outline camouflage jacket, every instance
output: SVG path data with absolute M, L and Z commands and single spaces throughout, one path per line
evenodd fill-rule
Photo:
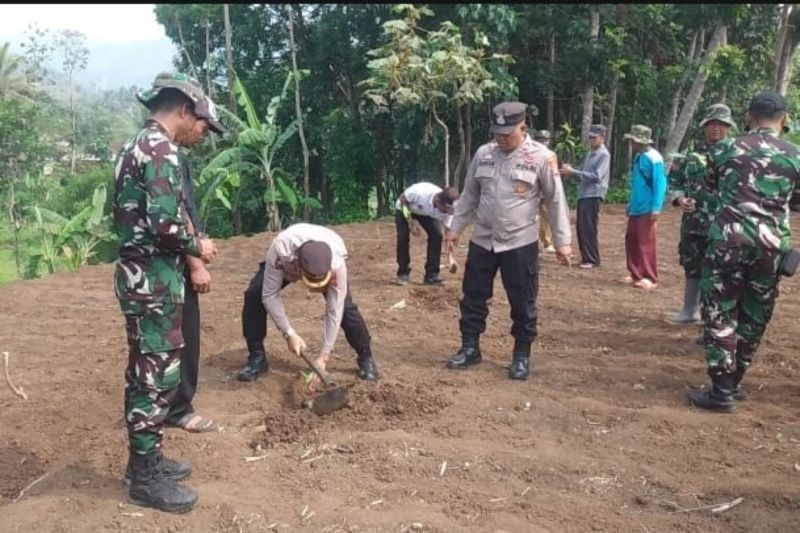
M 771 250 L 789 250 L 791 237 L 788 213 L 790 207 L 794 210 L 800 209 L 800 191 L 796 187 L 800 174 L 800 150 L 794 145 L 779 138 L 777 132 L 770 129 L 761 128 L 736 138 L 723 140 L 710 148 L 708 155 L 708 172 L 706 176 L 708 187 L 719 189 L 719 202 L 711 223 L 709 237 L 712 242 L 725 243 L 730 246 L 756 246 Z
M 682 228 L 686 233 L 701 235 L 707 235 L 710 221 L 710 216 L 716 209 L 715 203 L 717 196 L 716 191 L 708 188 L 709 184 L 706 179 L 707 165 L 707 154 L 709 147 L 705 142 L 701 142 L 694 150 L 678 157 L 674 161 L 668 176 L 670 195 L 673 205 L 677 205 L 677 199 L 684 197 L 696 200 L 696 210 L 692 213 L 684 213 L 682 217 Z
M 115 187 L 112 207 L 115 226 L 119 241 L 119 254 L 115 275 L 115 294 L 121 301 L 182 303 L 184 298 L 184 278 L 185 254 L 199 256 L 199 239 L 189 232 L 185 207 L 181 168 L 178 157 L 178 148 L 167 136 L 163 126 L 149 119 L 142 130 L 127 141 L 119 153 L 115 168 Z

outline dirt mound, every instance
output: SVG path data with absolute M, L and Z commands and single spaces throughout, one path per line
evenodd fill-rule
M 297 409 L 293 410 L 282 410 L 267 415 L 264 419 L 265 428 L 263 436 L 256 440 L 256 444 L 261 444 L 262 447 L 270 448 L 280 443 L 308 442 L 314 440 L 315 430 L 318 426 L 317 415 L 305 409 Z
M 350 387 L 347 404 L 341 409 L 324 416 L 318 416 L 298 403 L 296 397 L 286 394 L 284 398 L 291 398 L 284 405 L 282 410 L 267 415 L 264 420 L 265 427 L 263 436 L 254 442 L 264 447 L 273 447 L 280 443 L 307 443 L 316 441 L 320 432 L 347 429 L 356 430 L 366 428 L 376 431 L 409 427 L 417 420 L 437 414 L 450 405 L 450 401 L 441 394 L 433 393 L 428 385 L 418 384 L 412 386 L 389 382 L 370 383 L 358 382 Z M 295 395 L 297 387 L 292 386 Z
M 451 282 L 451 284 L 446 286 L 441 286 L 413 288 L 409 289 L 409 304 L 424 311 L 433 311 L 452 310 L 458 308 L 458 301 L 461 295 L 460 284 L 456 282 Z

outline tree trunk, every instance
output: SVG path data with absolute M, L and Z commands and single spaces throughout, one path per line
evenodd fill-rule
M 784 96 L 788 90 L 788 86 L 791 80 L 794 54 L 800 40 L 800 10 L 794 10 L 792 5 L 786 5 L 784 9 L 781 33 L 775 56 L 775 63 L 773 77 L 773 85 L 776 91 Z
M 456 110 L 456 114 L 459 143 L 459 155 L 457 165 L 454 172 L 453 183 L 454 187 L 458 188 L 463 179 L 467 165 L 467 158 L 465 134 L 463 115 L 467 105 L 463 105 Z
M 309 178 L 309 152 L 304 132 L 303 117 L 300 94 L 299 73 L 296 56 L 296 46 L 294 38 L 294 18 L 293 9 L 291 5 L 286 6 L 289 18 L 288 24 L 289 34 L 289 43 L 292 61 L 292 67 L 295 89 L 295 105 L 296 117 L 298 121 L 298 133 L 300 137 L 303 159 L 304 180 L 303 178 L 304 195 L 306 199 L 310 197 Z M 304 201 L 303 208 L 303 220 L 309 220 L 310 210 L 308 203 Z
M 465 138 L 465 144 L 467 168 L 471 159 L 473 151 L 472 149 L 473 141 L 473 134 L 472 113 L 473 109 L 472 102 L 467 102 L 465 110 L 465 126 L 464 126 L 466 135 Z M 463 186 L 464 181 L 463 178 L 460 185 Z
M 274 232 L 279 231 L 281 227 L 279 212 L 278 207 L 274 199 L 276 192 L 275 181 L 271 171 L 265 168 L 264 172 L 270 197 L 270 201 L 267 202 L 266 210 L 267 218 L 267 231 Z
M 612 81 L 612 85 L 610 93 L 610 105 L 606 137 L 606 144 L 610 151 L 611 150 L 614 127 L 614 123 L 616 116 L 617 99 L 619 80 L 619 74 L 615 73 Z
M 74 174 L 76 167 L 76 143 L 77 139 L 76 130 L 76 116 L 74 104 L 73 74 L 71 69 L 68 77 L 70 101 L 70 109 L 72 121 L 72 140 L 71 169 L 71 173 Z
M 555 136 L 554 100 L 554 94 L 553 83 L 548 83 L 547 96 L 547 127 L 553 137 Z M 549 73 L 550 79 L 554 80 L 555 64 L 555 31 L 551 30 L 550 36 L 547 48 L 548 57 Z
M 678 115 L 683 89 L 687 82 L 691 71 L 691 67 L 696 53 L 698 40 L 700 34 L 700 30 L 696 30 L 693 37 L 689 52 L 687 55 L 685 68 L 679 80 L 673 96 L 669 121 L 668 126 L 668 131 L 671 132 L 674 130 Z M 703 43 L 700 44 L 701 48 Z
M 443 130 L 444 136 L 445 162 L 444 175 L 444 181 L 445 187 L 450 187 L 449 159 L 449 145 L 450 139 L 449 130 L 446 124 L 441 120 L 436 112 L 435 105 L 433 105 L 431 111 L 434 119 L 440 126 Z
M 581 125 L 581 136 L 584 142 L 588 142 L 588 135 L 593 116 L 593 110 L 594 92 L 595 86 L 590 74 L 584 86 L 583 97 L 583 115 Z M 595 4 L 589 6 L 590 22 L 590 40 L 594 48 L 598 40 L 600 23 L 599 6 Z
M 793 4 L 784 4 L 781 16 L 781 25 L 773 63 L 772 83 L 774 90 L 780 92 L 781 80 L 785 76 L 788 65 L 785 64 L 785 54 L 786 44 L 790 32 L 789 23 L 790 16 L 793 8 Z
M 229 99 L 229 111 L 236 114 L 236 100 L 234 90 L 234 83 L 235 73 L 233 61 L 233 36 L 232 27 L 230 21 L 229 4 L 223 4 L 224 26 L 226 49 L 226 59 Z
M 207 87 L 206 92 L 209 99 L 214 100 L 213 89 L 211 81 L 210 54 L 210 23 L 208 19 L 206 19 L 206 29 L 205 42 L 206 46 L 205 51 L 205 60 L 206 82 Z M 216 153 L 217 149 L 215 135 L 210 135 L 211 146 L 212 152 Z
M 726 25 L 719 22 L 714 31 L 699 68 L 676 122 L 675 128 L 669 134 L 663 155 L 665 160 L 665 167 L 669 168 L 673 154 L 681 144 L 701 98 L 707 80 L 709 76 L 709 67 L 715 59 L 717 50 L 726 40 Z
M 189 53 L 183 36 L 182 27 L 179 16 L 176 10 L 174 16 L 179 38 L 183 52 L 190 69 L 191 74 L 195 79 L 200 80 L 197 71 Z
M 21 221 L 17 219 L 15 192 L 14 186 L 16 178 L 13 174 L 10 178 L 9 187 L 9 217 L 13 226 L 14 234 L 14 254 L 16 270 L 16 276 L 18 280 L 22 277 L 20 259 L 19 238 L 19 234 L 21 227 Z

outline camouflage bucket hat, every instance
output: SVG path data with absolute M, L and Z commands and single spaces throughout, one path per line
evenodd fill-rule
M 716 121 L 723 123 L 735 129 L 736 125 L 732 118 L 732 113 L 729 107 L 724 104 L 713 104 L 707 108 L 704 118 L 701 120 L 700 125 L 702 127 L 709 122 Z
M 652 132 L 651 128 L 643 125 L 633 125 L 631 128 L 631 132 L 623 135 L 624 139 L 630 139 L 638 143 L 643 144 L 652 144 L 653 142 L 652 137 L 651 139 Z
M 182 73 L 161 72 L 154 80 L 151 88 L 142 90 L 137 93 L 137 99 L 149 109 L 152 102 L 162 89 L 169 88 L 177 89 L 189 98 L 194 104 L 194 111 L 197 116 L 208 121 L 210 129 L 219 134 L 225 133 L 226 129 L 220 122 L 214 102 L 206 96 L 199 82 L 194 78 Z

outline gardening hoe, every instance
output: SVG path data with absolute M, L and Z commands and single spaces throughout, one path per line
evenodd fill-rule
M 343 386 L 336 386 L 330 379 L 327 372 L 318 367 L 315 361 L 306 354 L 304 350 L 300 350 L 300 355 L 321 379 L 325 387 L 325 391 L 313 399 L 311 407 L 316 414 L 323 415 L 330 413 L 343 407 L 347 401 L 347 388 Z

